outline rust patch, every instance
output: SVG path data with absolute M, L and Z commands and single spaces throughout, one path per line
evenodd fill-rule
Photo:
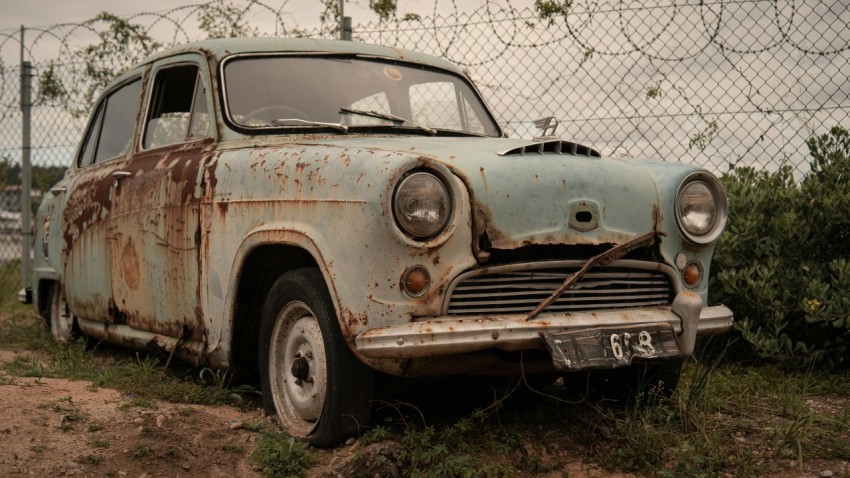
M 138 290 L 140 283 L 140 266 L 137 252 L 133 243 L 130 239 L 123 248 L 121 257 L 122 261 L 122 275 L 127 286 L 132 290 Z
M 114 178 L 109 174 L 112 170 L 99 165 L 95 165 L 86 168 L 80 173 L 81 179 L 73 189 L 63 212 L 63 221 L 65 225 L 63 236 L 66 251 L 70 251 L 74 243 L 88 227 L 95 223 L 107 219 L 111 206 L 111 195 Z

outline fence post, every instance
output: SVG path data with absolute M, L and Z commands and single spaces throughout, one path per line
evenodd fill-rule
M 346 40 L 350 41 L 352 38 L 352 26 L 351 17 L 346 17 L 344 14 L 344 4 L 345 0 L 339 0 L 339 13 L 340 35 L 340 40 Z
M 22 117 L 22 153 L 21 176 L 21 249 L 22 253 L 21 264 L 23 287 L 30 286 L 32 228 L 31 227 L 31 186 L 32 182 L 31 159 L 31 120 L 32 66 L 30 62 L 24 60 L 25 49 L 24 44 L 25 27 L 21 25 L 21 90 L 20 94 Z

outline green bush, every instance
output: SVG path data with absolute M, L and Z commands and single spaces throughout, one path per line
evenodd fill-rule
M 758 171 L 748 167 L 738 168 L 721 178 L 729 196 L 730 217 L 726 232 L 721 238 L 712 268 L 712 300 L 727 304 L 735 314 L 735 326 L 751 351 L 762 358 L 776 359 L 793 364 L 815 363 L 827 367 L 850 365 L 847 349 L 850 342 L 850 179 L 850 133 L 836 126 L 827 134 L 811 138 L 807 143 L 811 153 L 811 172 L 796 184 L 790 167 L 785 166 L 774 172 Z

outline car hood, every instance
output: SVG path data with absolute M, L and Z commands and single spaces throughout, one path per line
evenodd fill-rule
M 385 157 L 389 154 L 411 155 L 426 161 L 440 161 L 464 183 L 470 194 L 474 226 L 479 243 L 489 244 L 493 249 L 514 249 L 530 245 L 571 244 L 619 244 L 638 235 L 659 229 L 659 200 L 655 180 L 645 169 L 631 160 L 590 156 L 592 150 L 564 142 L 560 145 L 560 153 L 554 151 L 559 145 L 548 144 L 545 152 L 539 154 L 539 143 L 528 140 L 498 138 L 392 137 L 377 139 L 357 137 L 318 141 L 314 143 L 367 152 Z M 578 149 L 581 154 L 571 154 Z

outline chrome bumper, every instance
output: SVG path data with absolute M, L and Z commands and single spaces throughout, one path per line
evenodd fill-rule
M 671 307 L 659 307 L 587 312 L 543 314 L 527 322 L 525 314 L 493 316 L 437 317 L 427 320 L 368 330 L 358 335 L 355 340 L 357 353 L 369 358 L 412 358 L 458 354 L 496 348 L 510 351 L 542 347 L 541 334 L 617 325 L 670 323 L 677 335 L 682 355 L 692 355 L 695 336 L 720 334 L 729 330 L 732 326 L 733 316 L 731 310 L 724 306 L 703 307 L 699 296 L 691 292 L 681 292 Z

